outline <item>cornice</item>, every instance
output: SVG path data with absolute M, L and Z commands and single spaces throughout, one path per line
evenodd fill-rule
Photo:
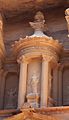
M 24 49 L 26 49 L 30 47 L 44 47 L 42 48 L 46 47 L 50 47 L 53 48 L 55 52 L 59 55 L 61 55 L 62 51 L 63 51 L 63 47 L 61 43 L 60 44 L 58 40 L 55 40 L 51 37 L 27 37 L 23 39 L 21 37 L 19 41 L 15 41 L 15 42 L 12 46 L 13 52 L 16 56 L 19 52 L 20 51 Z

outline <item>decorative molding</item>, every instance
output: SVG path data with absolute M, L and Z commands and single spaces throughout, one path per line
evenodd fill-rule
M 42 54 L 44 54 L 54 60 L 58 61 L 59 60 L 59 56 L 60 56 L 63 50 L 63 46 L 60 44 L 58 40 L 53 40 L 55 39 L 49 38 L 49 39 L 45 37 L 26 37 L 28 38 L 20 39 L 20 40 L 15 42 L 12 48 L 13 50 L 14 55 L 15 55 L 18 60 L 18 61 L 25 58 L 20 57 L 24 55 L 27 59 L 27 61 L 32 58 L 40 56 L 42 56 Z
M 50 37 L 49 38 L 43 37 L 27 37 L 23 39 L 18 40 L 20 41 L 15 41 L 15 42 L 12 46 L 13 51 L 16 56 L 18 52 L 19 54 L 19 51 L 27 48 L 31 47 L 35 48 L 33 47 L 47 47 L 47 46 L 51 47 L 55 50 L 57 54 L 61 54 L 60 50 L 61 52 L 63 49 L 63 47 L 61 43 L 60 44 L 58 40 L 55 40 Z
M 33 47 L 35 48 L 32 47 L 27 48 L 29 49 L 21 50 L 17 57 L 18 61 L 22 61 L 22 60 L 29 63 L 31 60 L 32 62 L 32 58 L 41 58 L 42 60 L 42 55 L 46 56 L 46 58 L 48 61 L 53 60 L 56 62 L 58 62 L 59 58 L 55 51 L 51 48 L 47 47 L 41 48 L 43 47 Z M 25 56 L 25 59 L 22 58 L 22 56 Z

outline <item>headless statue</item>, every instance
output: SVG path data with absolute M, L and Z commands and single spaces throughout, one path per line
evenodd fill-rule
M 32 92 L 34 93 L 38 93 L 37 89 L 38 89 L 39 77 L 40 76 L 36 75 L 36 73 L 33 73 L 31 80 Z

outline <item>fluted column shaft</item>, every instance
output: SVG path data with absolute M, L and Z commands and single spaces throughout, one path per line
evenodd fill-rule
M 41 86 L 41 107 L 47 107 L 48 103 L 48 81 L 49 73 L 48 75 L 49 71 L 49 62 L 45 59 L 43 57 L 42 66 L 42 73 Z
M 18 108 L 21 108 L 25 101 L 26 91 L 26 87 L 27 73 L 27 62 L 25 61 L 21 61 L 20 66 L 20 75 L 19 82 L 19 86 L 18 99 Z

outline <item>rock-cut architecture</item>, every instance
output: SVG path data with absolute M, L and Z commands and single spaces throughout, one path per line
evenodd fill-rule
M 0 120 L 69 120 L 69 9 L 68 4 L 69 6 L 69 1 L 59 0 L 58 1 L 54 0 L 22 0 L 18 1 L 18 0 L 14 1 L 12 0 L 8 1 L 0 0 L 0 54 Z

